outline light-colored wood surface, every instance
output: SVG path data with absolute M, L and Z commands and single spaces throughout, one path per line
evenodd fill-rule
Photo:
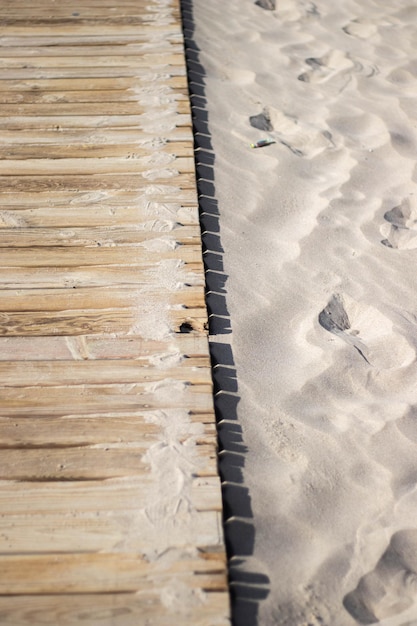
M 230 623 L 221 499 L 204 292 L 204 280 L 193 154 L 193 140 L 178 0 L 81 0 L 74 5 L 53 0 L 0 0 L 0 453 L 0 621 L 3 626 L 78 626 L 224 626 Z

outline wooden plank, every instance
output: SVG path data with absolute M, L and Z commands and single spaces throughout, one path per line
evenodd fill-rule
M 51 8 L 51 0 L 35 0 L 32 3 L 27 0 L 16 0 L 16 3 L 11 0 L 5 0 L 2 6 L 7 7 L 12 6 L 18 9 L 19 15 L 24 8 L 29 9 L 29 21 L 33 14 L 33 9 Z M 165 13 L 158 4 L 154 2 L 150 3 L 145 0 L 121 0 L 120 5 L 123 9 L 131 7 L 136 8 L 141 7 L 144 12 L 151 11 L 160 15 Z M 114 12 L 114 3 L 110 0 L 103 0 L 101 3 L 100 0 L 86 0 L 78 5 L 78 10 L 70 9 L 77 12 L 89 8 L 93 8 L 111 7 Z M 178 4 L 173 0 L 164 1 L 162 8 L 166 11 L 169 7 L 169 14 L 175 13 L 178 9 Z M 52 0 L 54 4 L 56 0 Z M 178 21 L 176 25 L 178 29 Z
M 103 4 L 90 5 L 84 4 L 76 9 L 65 5 L 52 4 L 53 10 L 51 12 L 51 4 L 37 5 L 35 16 L 32 7 L 18 6 L 19 10 L 14 7 L 1 6 L 0 12 L 1 18 L 17 24 L 24 24 L 33 29 L 38 29 L 45 21 L 53 25 L 56 21 L 70 24 L 67 30 L 72 30 L 72 26 L 90 22 L 111 21 L 111 24 L 117 24 L 134 23 L 135 19 L 145 23 L 157 21 L 160 16 L 156 11 L 149 10 L 149 6 L 142 0 L 138 0 L 137 5 L 127 4 L 114 6 Z M 170 6 L 170 13 L 178 16 L 178 7 Z
M 114 511 L 127 512 L 154 506 L 156 497 L 154 482 L 151 475 L 144 476 L 134 476 L 94 481 L 29 482 L 15 481 L 5 482 L 0 492 L 0 504 L 3 515 L 23 515 L 30 511 L 33 515 L 54 513 L 67 515 L 73 512 L 84 513 Z M 222 511 L 219 477 L 193 477 L 186 495 L 192 500 L 195 511 Z M 0 593 L 11 593 L 2 589 L 2 585 L 8 585 L 3 567 L 0 579 Z M 180 503 L 181 496 L 174 491 L 171 496 Z M 22 588 L 18 593 L 25 593 Z
M 58 143 L 54 144 L 45 142 L 33 143 L 27 142 L 23 144 L 11 143 L 7 144 L 3 143 L 0 147 L 0 159 L 36 159 L 43 160 L 44 166 L 49 167 L 45 160 L 74 158 L 95 159 L 106 157 L 123 157 L 127 159 L 143 157 L 151 158 L 152 154 L 165 155 L 174 154 L 178 157 L 188 157 L 192 149 L 191 141 L 168 142 L 153 149 L 149 146 L 145 147 L 136 143 L 120 144 L 78 144 Z
M 0 281 L 3 288 L 16 289 L 29 288 L 66 288 L 95 287 L 123 285 L 130 285 L 136 289 L 144 285 L 148 285 L 152 274 L 157 275 L 156 268 L 164 262 L 155 260 L 153 264 L 148 258 L 147 265 L 141 263 L 127 266 L 115 265 L 83 267 L 79 266 L 57 268 L 49 265 L 41 272 L 39 266 L 26 268 L 0 268 Z M 204 280 L 201 276 L 202 262 L 190 263 L 181 266 L 181 261 L 174 258 L 167 261 L 169 270 L 177 269 L 175 273 L 179 282 L 193 284 L 204 284 Z M 120 321 L 124 332 L 128 332 L 126 326 L 126 319 L 124 315 Z M 87 325 L 84 334 L 89 334 Z M 195 274 L 200 272 L 200 277 Z M 93 316 L 97 313 L 94 309 Z
M 56 117 L 46 116 L 37 116 L 36 118 L 21 116 L 14 116 L 11 120 L 6 118 L 0 117 L 0 130 L 4 128 L 8 130 L 28 130 L 36 129 L 39 134 L 42 129 L 60 131 L 61 129 L 80 128 L 86 127 L 93 130 L 103 126 L 106 128 L 116 128 L 120 127 L 125 128 L 134 127 L 136 130 L 147 124 L 147 120 L 141 115 L 102 115 L 98 113 L 94 115 L 62 115 Z M 175 116 L 175 120 L 172 125 L 180 126 L 189 125 L 189 117 L 185 113 L 181 114 L 176 112 L 176 108 L 174 105 L 171 111 L 166 104 L 159 107 L 161 110 L 160 115 L 168 119 L 170 114 Z M 152 118 L 156 119 L 155 109 L 152 113 Z
M 136 68 L 152 68 L 159 65 L 166 65 L 183 67 L 183 57 L 182 53 L 175 53 L 171 48 L 170 53 L 165 52 L 161 53 L 155 52 L 150 50 L 144 51 L 140 54 L 135 56 L 127 55 L 118 55 L 114 56 L 108 55 L 95 55 L 93 50 L 90 47 L 89 54 L 83 58 L 85 67 L 94 68 L 104 67 L 109 68 L 118 68 L 123 67 L 124 70 L 129 67 Z M 41 51 L 40 55 L 31 55 L 29 63 L 27 58 L 4 56 L 0 57 L 0 69 L 23 69 L 28 68 L 28 63 L 33 70 L 50 67 L 57 68 L 73 67 L 77 63 L 78 57 L 57 54 L 52 56 L 47 55 L 43 56 Z
M 168 232 L 178 219 L 185 227 L 196 224 L 193 194 L 182 191 L 180 196 L 185 199 L 179 204 L 174 204 L 175 194 L 171 192 L 162 194 L 158 186 L 152 195 L 142 196 L 124 194 L 120 196 L 117 191 L 90 193 L 79 195 L 78 202 L 71 202 L 66 193 L 61 193 L 62 203 L 56 198 L 55 211 L 52 215 L 49 206 L 53 194 L 36 194 L 37 205 L 33 201 L 30 209 L 29 194 L 4 195 L 2 208 L 0 210 L 0 229 L 21 228 L 80 228 L 103 227 L 110 228 L 123 225 L 128 229 L 135 228 L 140 221 L 147 225 L 150 231 Z M 150 219 L 148 207 L 152 204 L 152 199 L 159 200 L 159 209 L 154 218 Z M 190 206 L 185 206 L 187 194 L 190 199 Z M 122 203 L 123 196 L 127 199 Z
M 30 90 L 10 90 L 2 89 L 0 92 L 0 101 L 1 105 L 19 104 L 24 105 L 32 104 L 45 105 L 75 103 L 113 103 L 120 102 L 123 109 L 124 103 L 132 102 L 137 103 L 143 101 L 149 100 L 150 95 L 145 86 L 137 85 L 133 85 L 128 89 L 118 88 L 117 82 L 112 89 L 84 89 L 63 91 L 54 89 L 52 83 L 49 90 L 32 89 Z M 165 103 L 187 99 L 187 92 L 186 85 L 173 85 L 172 89 L 167 89 L 165 85 L 158 84 L 158 88 L 155 88 L 154 98 L 158 98 Z M 2 84 L 4 88 L 4 81 Z
M 158 626 L 172 626 L 173 621 L 172 609 L 164 605 L 156 594 L 149 591 L 141 591 L 137 593 L 117 594 L 78 595 L 75 603 L 72 595 L 18 596 L 0 597 L 0 608 L 3 626 L 33 626 L 35 619 L 37 626 L 44 626 L 58 623 L 62 626 L 75 626 L 83 622 L 100 626 L 136 626 L 157 621 Z M 186 624 L 190 626 L 230 626 L 227 594 L 210 591 L 210 593 L 199 593 L 195 605 L 188 608 L 186 613 L 179 608 L 182 626 Z
M 78 158 L 48 159 L 0 160 L 0 176 L 44 176 L 48 178 L 55 176 L 75 176 L 82 170 L 84 175 L 92 175 L 109 174 L 113 176 L 118 172 L 122 174 L 136 173 L 148 178 L 160 178 L 167 177 L 166 167 L 171 165 L 174 178 L 179 173 L 194 173 L 194 160 L 189 157 L 176 157 L 166 152 L 147 156 L 108 158 L 91 158 L 87 160 Z
M 79 310 L 52 312 L 11 312 L 0 315 L 0 335 L 9 337 L 38 336 L 46 337 L 57 336 L 64 336 L 69 337 L 99 334 L 120 333 L 140 333 L 140 325 L 141 317 L 147 311 L 135 311 L 131 309 L 121 307 L 117 309 Z M 207 330 L 207 316 L 205 308 L 188 309 L 182 308 L 177 310 L 172 308 L 166 316 L 166 322 L 171 332 L 182 332 L 181 326 L 186 323 L 186 332 Z
M 0 361 L 0 386 L 13 388 L 26 387 L 35 384 L 41 388 L 48 386 L 100 385 L 139 384 L 145 385 L 169 379 L 196 385 L 211 384 L 211 371 L 209 367 L 199 366 L 198 361 L 194 362 L 190 366 L 187 358 L 175 367 L 164 368 L 163 373 L 160 369 L 148 365 L 146 358 L 142 362 L 137 360 L 124 360 L 114 364 L 111 360 L 53 361 L 14 362 Z
M 2 4 L 5 7 L 12 6 L 17 8 L 19 12 L 26 7 L 30 12 L 30 18 L 34 8 L 51 7 L 51 0 L 33 0 L 33 2 L 26 0 L 5 0 Z M 161 10 L 161 6 L 154 2 L 151 3 L 146 0 L 120 0 L 120 6 L 124 8 L 127 7 L 141 7 L 146 11 L 150 10 L 160 15 L 161 14 L 165 15 L 165 12 Z M 78 3 L 79 10 L 84 7 L 88 8 L 97 7 L 114 7 L 114 1 L 110 0 L 85 0 L 81 3 Z M 178 5 L 176 0 L 165 0 L 162 7 L 166 11 L 169 8 L 170 15 L 178 9 Z M 178 30 L 179 24 L 177 20 L 175 25 Z M 54 4 L 56 0 L 52 0 Z
M 14 76 L 9 79 L 2 79 L 0 82 L 0 93 L 5 93 L 16 92 L 23 97 L 29 94 L 65 92 L 69 98 L 73 92 L 86 91 L 92 92 L 99 91 L 141 90 L 141 88 L 148 87 L 151 79 L 153 85 L 167 89 L 182 89 L 187 87 L 187 78 L 185 74 L 181 75 L 167 76 L 166 73 L 160 73 L 153 71 L 151 75 L 145 72 L 143 76 L 127 77 L 118 76 L 106 77 L 94 77 L 84 78 L 80 77 L 74 78 L 68 77 L 64 79 L 52 76 L 51 78 L 35 78 L 32 76 L 22 80 L 18 80 Z
M 18 13 L 14 8 L 10 11 L 2 7 L 0 15 L 7 35 L 9 29 L 16 35 L 24 35 L 34 31 L 38 34 L 45 30 L 47 26 L 53 27 L 57 34 L 73 33 L 82 34 L 93 34 L 99 25 L 104 27 L 108 33 L 114 33 L 119 26 L 121 33 L 134 33 L 135 26 L 151 29 L 158 22 L 158 16 L 150 11 L 118 10 L 116 14 L 108 7 L 96 7 L 91 11 L 86 7 L 77 15 L 70 11 L 60 10 L 58 5 L 52 14 L 49 9 L 43 10 L 40 6 L 36 12 L 36 18 L 33 14 L 33 10 L 27 10 L 21 9 Z
M 54 145 L 58 146 L 72 144 L 81 144 L 81 147 L 92 145 L 118 145 L 122 147 L 133 142 L 140 148 L 147 148 L 151 153 L 160 148 L 168 147 L 171 142 L 184 141 L 192 141 L 191 126 L 164 126 L 163 133 L 158 129 L 140 129 L 136 128 L 127 130 L 123 128 L 112 129 L 107 127 L 97 128 L 63 129 L 57 132 L 56 125 L 48 129 L 39 130 L 31 129 L 11 130 L 7 128 L 0 131 L 0 137 L 3 144 L 25 145 L 40 144 L 47 146 Z
M 0 579 L 0 594 L 73 593 L 103 593 L 136 591 L 146 589 L 151 590 L 155 584 L 165 585 L 173 576 L 178 580 L 185 579 L 189 588 L 220 591 L 226 589 L 227 584 L 224 560 L 220 557 L 211 559 L 197 558 L 171 562 L 164 567 L 162 561 L 157 568 L 141 555 L 111 554 L 92 554 L 72 554 L 12 556 L 6 555 L 2 556 L 2 571 L 3 575 Z M 42 570 L 42 579 L 36 574 Z
M 0 316 L 0 335 L 9 336 L 70 336 L 90 334 L 98 334 L 116 332 L 127 332 L 134 327 L 134 316 L 130 310 L 121 308 L 106 310 L 84 310 L 54 313 L 32 312 L 5 313 Z
M 79 448 L 75 447 L 47 448 L 34 449 L 32 448 L 2 449 L 0 460 L 0 480 L 37 481 L 67 481 L 102 480 L 112 478 L 134 476 L 146 477 L 150 472 L 150 468 L 147 453 L 152 445 L 166 445 L 165 441 L 157 437 L 144 438 L 124 444 L 95 444 L 97 447 L 85 446 Z M 193 456 L 194 476 L 198 477 L 217 476 L 217 458 L 215 445 L 199 444 Z M 194 446 L 195 442 L 190 436 L 188 443 Z
M 35 207 L 31 209 L 17 208 L 8 209 L 4 207 L 0 212 L 0 230 L 7 232 L 11 229 L 30 228 L 49 228 L 54 224 L 58 229 L 77 228 L 112 228 L 115 224 L 124 225 L 128 228 L 135 228 L 135 217 L 139 217 L 145 213 L 138 207 L 130 207 L 127 201 L 126 208 L 118 207 L 109 210 L 106 205 L 102 206 L 97 202 L 98 208 L 93 205 L 81 206 L 77 208 L 71 206 L 67 208 L 57 207 L 55 216 L 51 216 L 51 212 L 47 206 Z M 168 197 L 168 202 L 160 213 L 165 213 L 165 217 L 171 213 L 171 217 L 176 215 L 183 220 L 185 227 L 195 223 L 193 217 L 193 209 L 181 207 L 169 209 L 169 203 L 172 198 Z M 170 225 L 170 220 L 155 219 L 154 223 L 165 227 Z M 12 204 L 14 198 L 10 198 Z
M 69 32 L 75 36 L 93 37 L 105 29 L 108 35 L 112 35 L 121 37 L 130 36 L 134 37 L 137 29 L 149 29 L 149 35 L 150 37 L 157 18 L 150 16 L 147 19 L 131 17 L 117 19 L 104 17 L 101 19 L 82 20 L 66 19 L 68 20 L 58 18 L 55 20 L 41 19 L 37 20 L 25 18 L 2 19 L 2 32 L 6 36 L 13 36 L 30 37 L 33 33 L 37 36 L 48 36 L 52 28 L 56 35 L 65 35 Z
M 81 391 L 76 387 L 30 387 L 20 388 L 18 393 L 13 389 L 3 389 L 0 411 L 0 417 L 18 417 L 23 418 L 36 416 L 43 417 L 85 416 L 118 412 L 135 415 L 139 412 L 151 412 L 156 410 L 183 409 L 194 412 L 207 414 L 214 409 L 211 394 L 211 385 L 187 385 L 185 381 L 179 382 L 166 379 L 161 381 L 159 385 L 141 385 L 135 384 L 90 386 L 85 384 Z
M 193 174 L 179 173 L 175 170 L 158 169 L 154 168 L 148 177 L 138 176 L 131 174 L 72 175 L 60 176 L 50 176 L 46 175 L 18 177 L 8 176 L 0 176 L 0 188 L 4 193 L 13 192 L 37 193 L 47 190 L 51 192 L 67 191 L 72 193 L 96 191 L 116 191 L 122 189 L 126 191 L 147 191 L 150 187 L 150 182 L 160 187 L 160 194 L 164 199 L 164 192 L 178 198 L 178 191 L 193 189 L 195 184 Z
M 106 101 L 86 102 L 77 103 L 73 102 L 68 103 L 62 102 L 21 104 L 19 103 L 11 105 L 5 104 L 0 104 L 0 118 L 14 116 L 14 117 L 23 116 L 28 118 L 37 117 L 46 117 L 50 118 L 70 116 L 74 117 L 103 116 L 137 116 L 147 112 L 148 106 L 141 104 L 139 94 L 136 101 L 126 102 L 115 102 L 107 103 Z M 189 101 L 177 98 L 175 101 L 172 97 L 171 102 L 176 102 L 176 111 L 182 115 L 189 110 Z M 165 108 L 167 103 L 162 103 Z
M 93 449 L 88 447 L 76 448 L 47 449 L 24 449 L 24 455 L 21 449 L 2 449 L 0 461 L 0 480 L 54 481 L 95 479 L 100 480 L 108 478 L 124 477 L 129 475 L 138 476 L 149 473 L 149 468 L 144 460 L 144 455 L 146 451 L 146 440 L 143 440 L 142 448 L 113 448 Z
M 141 443 L 142 447 L 150 445 L 150 441 L 160 438 L 160 426 L 141 415 L 130 416 L 117 414 L 112 416 L 108 415 L 58 418 L 54 417 L 34 418 L 25 418 L 23 422 L 19 419 L 9 418 L 0 418 L 0 424 L 1 436 L 0 449 L 43 449 L 49 448 L 49 452 L 58 452 L 62 448 L 99 445 Z M 196 421 L 196 427 L 190 428 L 190 435 L 184 434 L 180 440 L 182 444 L 191 436 L 198 446 L 211 445 L 215 450 L 216 444 L 216 432 L 214 424 Z M 14 471 L 21 468 L 16 463 Z M 204 448 L 204 455 L 210 456 Z
M 20 11 L 25 8 L 29 10 L 29 20 L 32 16 L 34 8 L 38 9 L 44 7 L 51 9 L 51 0 L 33 0 L 33 2 L 26 0 L 4 0 L 1 5 L 5 7 L 12 6 Z M 120 7 L 124 8 L 132 7 L 136 8 L 141 7 L 146 11 L 150 10 L 158 14 L 165 14 L 155 2 L 151 3 L 146 0 L 120 0 Z M 114 11 L 114 0 L 84 0 L 84 2 L 78 4 L 79 9 L 98 7 L 112 7 Z M 178 3 L 174 0 L 165 0 L 162 7 L 165 11 L 169 8 L 170 14 L 178 10 Z M 179 25 L 177 20 L 174 26 L 178 29 Z M 52 0 L 54 4 L 56 0 Z
M 100 4 L 91 2 L 83 3 L 76 8 L 66 5 L 55 4 L 55 0 L 51 2 L 39 3 L 32 5 L 29 3 L 17 3 L 11 7 L 6 4 L 2 4 L 0 11 L 1 16 L 11 15 L 19 21 L 27 21 L 28 25 L 37 24 L 33 12 L 35 6 L 36 8 L 36 17 L 42 16 L 53 19 L 58 16 L 76 18 L 77 23 L 81 19 L 87 16 L 95 18 L 99 18 L 100 16 L 111 17 L 115 24 L 120 17 L 132 16 L 144 18 L 149 17 L 151 12 L 156 14 L 156 18 L 161 12 L 151 8 L 144 0 L 139 0 L 135 3 L 130 2 L 122 2 L 115 7 L 114 4 L 104 2 Z M 177 13 L 178 8 L 171 3 L 170 13 Z
M 23 79 L 33 81 L 43 79 L 74 79 L 91 78 L 95 79 L 100 78 L 112 78 L 110 77 L 125 78 L 129 77 L 136 78 L 149 79 L 149 75 L 150 71 L 157 73 L 169 72 L 172 76 L 184 76 L 185 72 L 182 65 L 171 65 L 167 62 L 163 63 L 162 62 L 158 65 L 153 65 L 149 62 L 148 66 L 138 67 L 135 65 L 132 67 L 127 67 L 123 65 L 114 67 L 92 67 L 74 63 L 74 66 L 69 67 L 21 68 L 0 68 L 0 80 L 9 80 Z M 2 24 L 2 28 L 7 29 L 7 25 Z M 16 26 L 13 31 L 20 29 Z
M 145 339 L 137 335 L 119 336 L 104 335 L 100 336 L 64 337 L 48 337 L 47 341 L 42 337 L 0 337 L 0 360 L 30 361 L 39 360 L 54 360 L 113 359 L 111 360 L 145 358 L 152 359 L 163 367 L 165 363 L 170 363 L 172 358 L 193 358 L 204 359 L 209 363 L 207 336 L 191 333 L 166 336 L 160 339 Z
M 0 427 L 2 435 L 0 446 L 2 450 L 9 448 L 44 448 L 49 447 L 52 451 L 66 447 L 87 446 L 97 444 L 125 443 L 132 441 L 145 441 L 149 437 L 154 438 L 160 433 L 160 427 L 156 424 L 145 420 L 142 415 L 134 416 L 121 414 L 113 416 L 71 417 L 62 418 L 52 417 L 41 418 L 35 417 L 25 419 L 23 423 L 18 419 L 0 417 Z
M 98 43 L 95 45 L 89 40 L 89 45 L 70 45 L 66 46 L 61 44 L 61 40 L 55 41 L 55 45 L 42 41 L 42 45 L 37 45 L 27 46 L 28 42 L 20 40 L 26 46 L 9 45 L 5 45 L 4 38 L 0 39 L 1 62 L 6 62 L 6 59 L 29 59 L 39 58 L 84 57 L 89 56 L 89 61 L 91 56 L 95 58 L 100 57 L 107 57 L 112 60 L 114 57 L 131 58 L 140 58 L 147 54 L 158 55 L 166 54 L 169 56 L 175 54 L 180 56 L 178 63 L 183 63 L 183 46 L 178 35 L 173 37 L 167 36 L 154 43 L 150 43 L 147 39 L 141 43 L 132 43 L 128 42 L 115 45 Z M 179 43 L 174 43 L 177 38 Z
M 138 224 L 136 228 L 114 226 L 107 228 L 89 228 L 75 227 L 71 229 L 47 228 L 29 228 L 17 227 L 9 229 L 3 228 L 0 234 L 0 248 L 26 248 L 81 247 L 115 247 L 116 245 L 134 247 L 145 243 L 158 242 L 172 242 L 172 245 L 199 245 L 201 234 L 198 226 L 194 225 L 181 226 L 177 223 L 161 222 L 149 222 Z
M 0 264 L 3 269 L 7 268 L 62 267 L 68 268 L 72 267 L 105 266 L 133 266 L 146 268 L 152 266 L 156 262 L 154 258 L 144 258 L 143 246 L 130 246 L 108 247 L 96 245 L 88 247 L 76 246 L 62 246 L 27 248 L 18 248 L 6 250 L 0 247 Z M 191 244 L 177 247 L 163 246 L 157 252 L 158 259 L 180 259 L 185 262 L 198 259 L 200 247 Z
M 31 48 L 35 46 L 47 47 L 48 46 L 54 47 L 70 45 L 71 46 L 88 46 L 94 49 L 98 46 L 109 45 L 126 46 L 124 45 L 144 43 L 149 46 L 151 38 L 152 44 L 164 42 L 178 43 L 182 43 L 182 36 L 176 24 L 167 24 L 161 25 L 153 24 L 151 28 L 150 26 L 144 27 L 134 33 L 129 34 L 117 32 L 110 34 L 104 28 L 99 32 L 91 33 L 86 35 L 78 34 L 72 34 L 69 30 L 63 33 L 58 34 L 50 31 L 41 33 L 31 30 L 19 35 L 11 33 L 2 35 L 0 39 L 0 48 L 3 46 L 8 47 Z
M 140 310 L 139 295 L 129 287 L 107 285 L 98 290 L 92 287 L 61 289 L 22 289 L 18 292 L 4 289 L 0 290 L 0 299 L 3 313 L 10 312 L 47 312 L 89 309 L 124 308 L 132 306 Z M 181 309 L 205 308 L 204 290 L 200 287 L 191 285 L 174 291 L 170 299 L 170 306 L 181 305 Z M 152 296 L 153 304 L 159 303 L 161 307 L 166 298 L 166 294 L 160 292 Z
M 64 528 L 59 514 L 30 515 L 30 530 L 28 526 L 28 515 L 0 516 L 0 554 L 33 554 L 81 552 L 93 552 L 101 550 L 107 552 L 118 551 L 124 546 L 124 551 L 131 550 L 145 553 L 148 547 L 148 539 L 145 525 L 139 521 L 144 515 L 139 508 L 134 513 L 136 522 L 134 527 L 129 525 L 129 514 L 121 512 L 76 513 L 66 516 L 66 523 Z M 218 511 L 203 511 L 195 514 L 193 521 L 193 536 L 199 549 L 216 545 L 222 541 L 222 520 Z M 175 535 L 176 548 L 187 547 L 190 538 L 178 531 Z M 0 612 L 2 605 L 0 596 Z

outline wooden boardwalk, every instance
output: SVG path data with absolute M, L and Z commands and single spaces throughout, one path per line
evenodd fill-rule
M 94 626 L 223 626 L 230 623 L 210 367 L 191 124 L 179 6 L 179 0 L 0 0 L 0 532 L 0 623 L 4 626 Z

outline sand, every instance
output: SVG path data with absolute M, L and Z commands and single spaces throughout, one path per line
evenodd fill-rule
M 189 35 L 196 46 L 189 53 L 200 158 L 199 175 L 207 253 L 212 342 L 220 364 L 215 372 L 225 486 L 226 528 L 230 553 L 235 625 L 271 626 L 353 626 L 357 624 L 417 625 L 417 169 L 417 7 L 409 0 L 314 0 L 184 0 Z M 260 149 L 249 146 L 262 138 L 275 142 Z

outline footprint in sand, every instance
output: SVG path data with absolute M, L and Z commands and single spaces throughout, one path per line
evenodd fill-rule
M 347 54 L 339 50 L 333 50 L 319 58 L 307 58 L 305 61 L 310 69 L 298 76 L 298 80 L 310 83 L 323 83 L 336 77 L 342 78 L 342 82 L 346 85 L 351 79 L 351 75 L 355 68 L 355 63 L 351 60 Z
M 380 228 L 381 233 L 385 238 L 380 242 L 387 247 L 403 250 L 417 249 L 417 198 L 407 198 L 399 205 L 385 213 L 384 218 L 386 222 Z
M 339 50 L 332 50 L 321 57 L 312 57 L 305 60 L 310 69 L 298 76 L 298 80 L 309 83 L 316 84 L 320 84 L 332 81 L 332 86 L 341 91 L 346 87 L 351 80 L 354 73 L 364 75 L 368 77 L 373 76 L 379 72 L 378 67 L 364 64 L 357 59 L 353 59 L 347 54 Z
M 361 578 L 356 588 L 345 596 L 343 603 L 346 610 L 361 624 L 373 624 L 385 619 L 399 614 L 417 604 L 417 529 L 406 529 L 395 533 L 392 537 L 389 545 L 373 570 Z
M 327 149 L 334 146 L 330 132 L 326 130 L 322 131 L 310 125 L 301 122 L 295 117 L 291 116 L 271 107 L 265 107 L 261 113 L 250 117 L 249 122 L 253 127 L 263 131 L 274 132 L 274 136 L 285 146 L 291 150 L 296 155 L 300 157 L 312 158 Z
M 346 34 L 362 39 L 368 39 L 373 36 L 378 32 L 378 27 L 370 20 L 364 20 L 354 19 L 342 29 Z
M 276 6 L 276 0 L 256 0 L 255 5 L 256 5 L 266 10 L 271 10 L 271 11 L 275 10 Z
M 392 322 L 375 308 L 370 306 L 365 306 L 346 296 L 334 294 L 327 305 L 319 315 L 318 321 L 324 329 L 339 337 L 358 352 L 361 357 L 370 365 L 379 369 L 392 369 L 408 366 L 415 358 L 415 353 L 412 347 L 405 338 L 394 330 Z

